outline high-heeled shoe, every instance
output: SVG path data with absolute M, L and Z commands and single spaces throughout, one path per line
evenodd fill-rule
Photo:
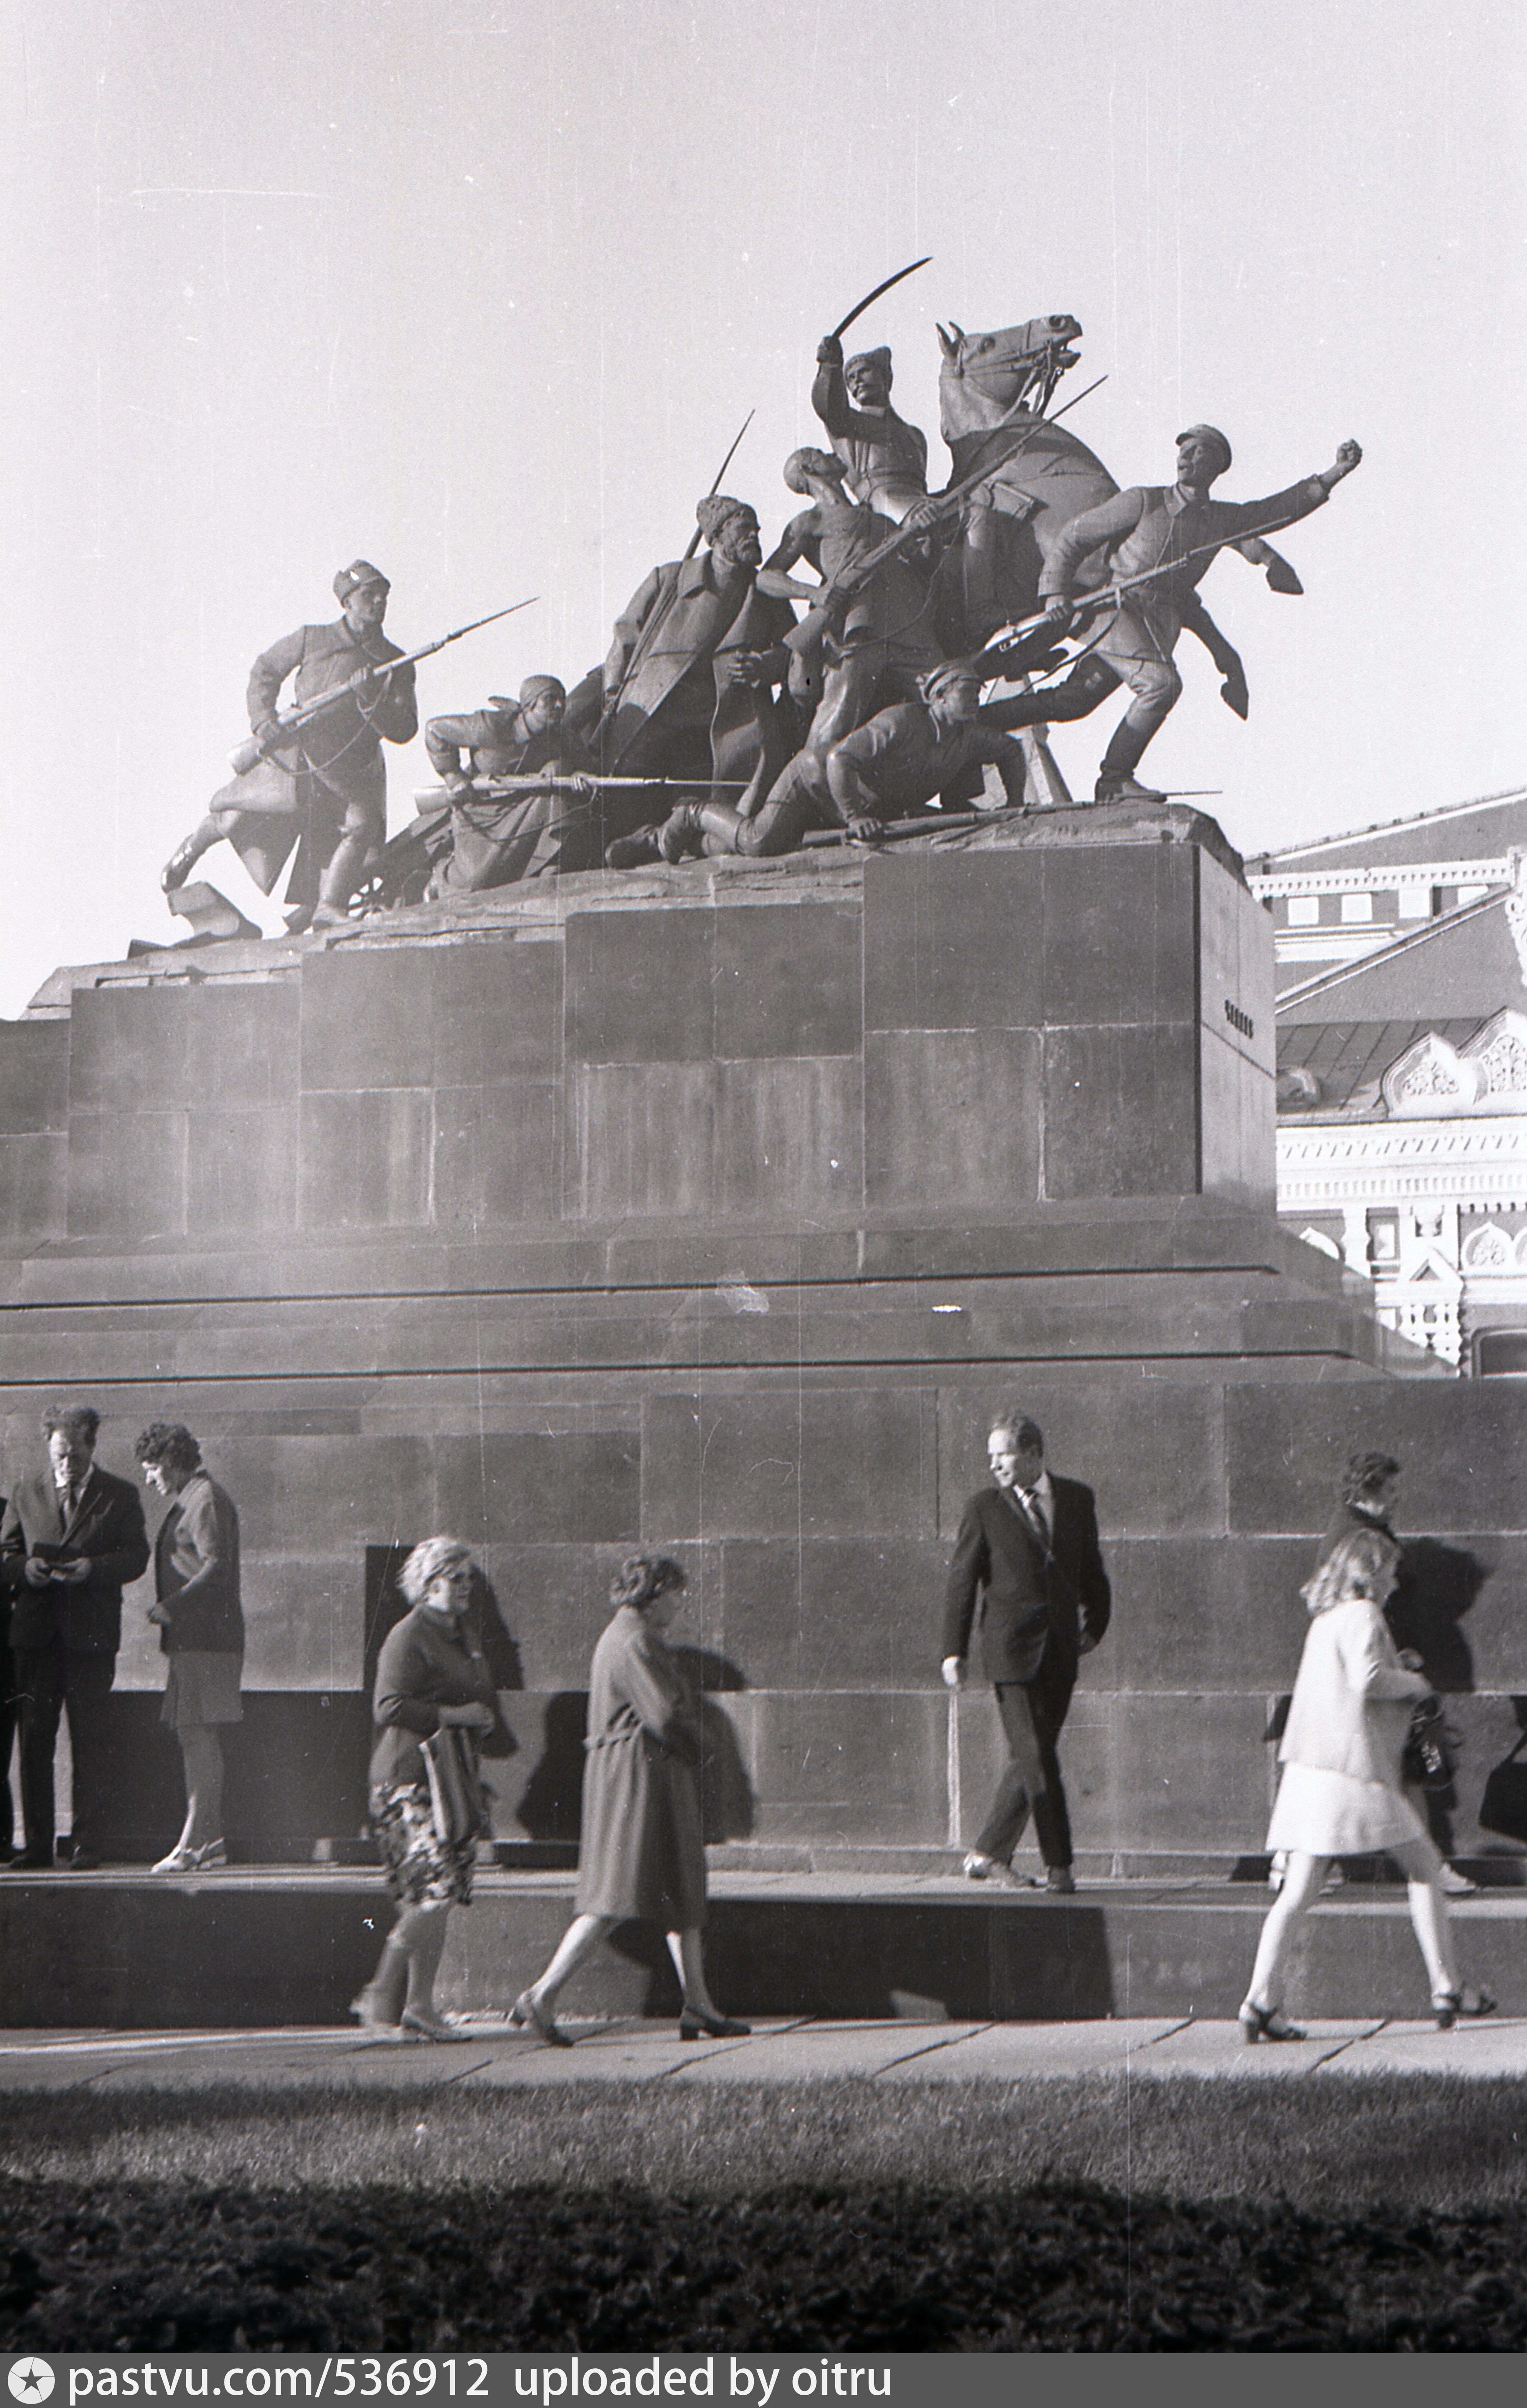
M 1262 2008 L 1248 1998 L 1238 2009 L 1238 2019 L 1245 2042 L 1251 2045 L 1261 2041 L 1277 2042 L 1304 2041 L 1307 2036 L 1302 2028 L 1278 2020 L 1278 2009 Z
M 751 2033 L 751 2025 L 742 2020 L 720 2014 L 712 2016 L 696 2010 L 684 2009 L 679 2018 L 678 2034 L 682 2042 L 694 2042 L 703 2036 L 714 2039 L 726 2039 L 748 2036 Z
M 400 2014 L 400 2027 L 404 2031 L 432 2042 L 447 2042 L 462 2037 L 431 2008 L 405 2006 Z
M 1459 2018 L 1477 2018 L 1494 2013 L 1498 2002 L 1489 1993 L 1477 1988 L 1460 1987 L 1456 1990 L 1438 1991 L 1432 1994 L 1431 2004 L 1437 2029 L 1446 2031 L 1451 2028 Z
M 560 2028 L 527 1990 L 516 2000 L 510 2011 L 510 2021 L 519 2028 L 530 2024 L 544 2042 L 556 2047 L 571 2047 L 574 2043 L 572 2038 Z

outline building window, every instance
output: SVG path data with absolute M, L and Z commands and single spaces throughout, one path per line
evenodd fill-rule
M 1320 924 L 1320 897 L 1316 896 L 1291 896 L 1288 901 L 1288 924 L 1292 927 L 1314 926 Z
M 1370 1259 L 1375 1263 L 1395 1264 L 1398 1259 L 1398 1220 L 1395 1214 L 1374 1212 L 1368 1218 Z
M 1495 1330 L 1480 1333 L 1476 1341 L 1477 1372 L 1479 1376 L 1527 1376 L 1527 1330 Z
M 1372 894 L 1366 893 L 1349 893 L 1341 896 L 1341 919 L 1344 924 L 1370 924 L 1374 916 Z
M 1428 885 L 1401 888 L 1398 897 L 1398 917 L 1403 920 L 1422 920 L 1431 918 L 1433 908 L 1433 891 Z

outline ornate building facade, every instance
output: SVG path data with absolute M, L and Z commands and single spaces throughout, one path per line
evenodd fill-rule
M 1519 791 L 1248 862 L 1249 882 L 1276 920 L 1278 971 L 1277 1210 L 1297 1235 L 1374 1281 L 1378 1317 L 1466 1375 L 1527 1374 L 1527 793 Z

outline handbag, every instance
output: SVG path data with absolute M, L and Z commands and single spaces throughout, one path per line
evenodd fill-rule
M 1477 1818 L 1481 1828 L 1520 1842 L 1527 1842 L 1527 1764 L 1516 1761 L 1527 1739 L 1527 1730 L 1521 1731 L 1508 1757 L 1492 1769 L 1486 1782 Z
M 458 1726 L 444 1727 L 420 1742 L 430 1789 L 433 1823 L 436 1839 L 442 1846 L 463 1846 L 476 1840 L 488 1827 L 487 1807 L 469 1732 Z
M 1440 1699 L 1434 1695 L 1419 1700 L 1413 1710 L 1402 1759 L 1402 1775 L 1406 1784 L 1432 1792 L 1446 1790 L 1453 1782 L 1456 1767 L 1456 1739 L 1447 1723 Z

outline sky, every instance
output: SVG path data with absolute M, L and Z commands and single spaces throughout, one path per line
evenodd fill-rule
M 157 875 L 226 776 L 254 654 L 299 624 L 334 618 L 333 573 L 362 553 L 392 580 L 388 632 L 407 650 L 527 595 L 534 606 L 423 665 L 421 714 L 467 710 L 541 669 L 573 681 L 605 654 L 614 616 L 654 564 L 683 552 L 702 494 L 749 409 L 756 413 L 726 480 L 776 538 L 795 507 L 779 467 L 817 429 L 808 400 L 816 342 L 878 280 L 925 252 L 932 261 L 859 322 L 851 344 L 893 346 L 897 408 L 929 435 L 932 485 L 949 473 L 937 418 L 937 321 L 983 331 L 1059 310 L 1080 319 L 1082 361 L 1056 399 L 1107 378 L 1068 420 L 1121 484 L 1170 480 L 1177 428 L 1208 419 L 1235 449 L 1220 495 L 1251 500 L 1328 464 L 1349 435 L 1366 457 L 1327 507 L 1281 540 L 1307 592 L 1280 598 L 1233 554 L 1210 569 L 1204 598 L 1248 662 L 1250 722 L 1228 713 L 1206 655 L 1184 644 L 1185 695 L 1145 762 L 1152 783 L 1217 792 L 1204 804 L 1247 853 L 1521 785 L 1527 773 L 1509 664 L 1527 655 L 1527 589 L 1495 495 L 1521 461 L 1527 14 L 1517 0 L 1 0 L 0 467 L 10 566 L 0 595 L 9 704 L 0 738 L 0 803 L 12 901 L 0 954 L 0 1015 L 17 1016 L 57 963 L 119 959 L 132 938 L 175 938 Z M 1087 795 L 1116 706 L 1053 740 L 1073 792 Z M 222 845 L 202 871 L 271 933 L 281 920 Z M 387 751 L 393 831 L 430 776 L 421 741 Z

